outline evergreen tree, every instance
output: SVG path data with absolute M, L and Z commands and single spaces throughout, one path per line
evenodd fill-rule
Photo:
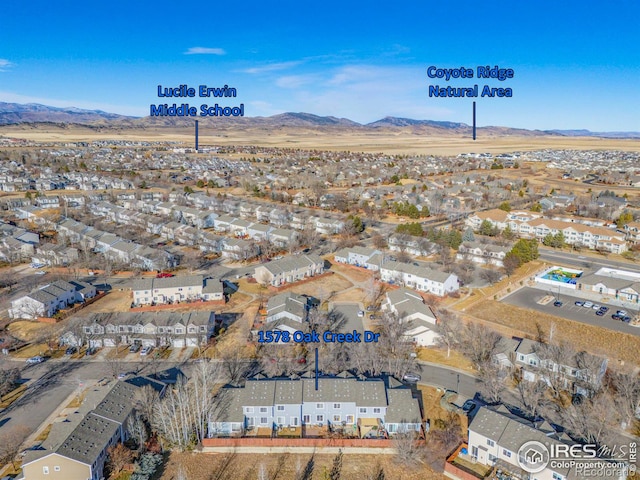
M 474 242 L 475 240 L 475 236 L 472 229 L 470 227 L 466 229 L 466 230 L 462 237 L 462 241 L 465 242 Z

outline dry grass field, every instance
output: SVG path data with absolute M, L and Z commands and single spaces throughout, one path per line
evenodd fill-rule
M 359 151 L 370 152 L 383 152 L 393 154 L 424 154 L 455 155 L 459 153 L 473 151 L 500 153 L 518 150 L 523 151 L 549 148 L 556 149 L 592 149 L 596 150 L 615 149 L 633 151 L 640 151 L 640 140 L 623 140 L 582 137 L 536 136 L 488 136 L 480 130 L 476 142 L 469 137 L 439 136 L 416 133 L 408 129 L 401 129 L 370 131 L 354 131 L 335 129 L 325 131 L 307 128 L 207 128 L 200 126 L 200 145 L 253 145 L 269 147 Z M 0 127 L 0 135 L 35 141 L 88 141 L 104 139 L 151 141 L 178 141 L 191 146 L 194 141 L 192 128 L 153 128 L 143 129 L 99 130 L 76 126 L 51 126 L 15 125 Z
M 640 337 L 597 327 L 539 312 L 534 312 L 514 306 L 492 300 L 484 300 L 467 309 L 466 313 L 476 318 L 482 319 L 498 326 L 507 327 L 508 330 L 502 330 L 503 334 L 511 330 L 515 332 L 511 334 L 525 333 L 534 338 L 536 333 L 536 323 L 539 323 L 547 336 L 553 324 L 555 340 L 569 343 L 578 351 L 583 350 L 598 355 L 608 356 L 611 360 L 621 361 L 635 365 L 640 365 Z

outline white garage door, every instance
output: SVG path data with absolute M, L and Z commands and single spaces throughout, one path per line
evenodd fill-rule
M 172 343 L 173 347 L 176 348 L 182 348 L 185 346 L 185 342 L 184 339 L 174 339 Z

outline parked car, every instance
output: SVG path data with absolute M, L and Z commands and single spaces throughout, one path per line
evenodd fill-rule
M 472 412 L 477 406 L 477 405 L 473 400 L 469 399 L 470 400 L 465 401 L 462 407 L 463 412 L 468 414 Z
M 35 272 L 35 275 L 43 275 L 47 274 L 47 272 L 42 270 L 38 270 L 40 271 Z
M 616 314 L 623 316 L 627 316 L 629 314 L 624 310 L 617 310 Z
M 600 309 L 601 310 L 598 310 L 594 313 L 598 316 L 604 316 L 606 312 Z
M 593 303 L 589 301 L 585 302 L 584 302 L 582 306 L 586 308 L 591 308 L 593 305 Z
M 85 355 L 89 356 L 93 355 L 97 352 L 97 348 L 95 347 L 90 347 L 86 350 Z
M 122 372 L 118 374 L 117 377 L 118 380 L 122 380 L 128 377 L 131 373 L 132 372 Z
M 140 351 L 140 355 L 143 356 L 145 356 L 149 354 L 152 350 L 154 348 L 150 346 L 146 346 Z
M 43 362 L 44 361 L 44 357 L 38 355 L 38 356 L 31 357 L 26 360 L 26 363 L 29 364 L 38 364 Z
M 563 306 L 563 302 L 559 300 L 557 300 L 552 304 L 556 307 L 561 307 Z
M 140 350 L 141 346 L 140 344 L 135 343 L 131 345 L 129 351 L 131 353 L 136 353 Z
M 598 304 L 593 304 L 591 308 L 594 310 L 600 310 L 601 308 L 602 307 Z
M 363 310 L 359 310 L 357 313 L 357 316 L 360 317 L 364 317 L 365 313 Z
M 605 306 L 601 306 L 600 309 L 602 311 L 606 313 L 609 309 L 609 308 Z
M 407 382 L 411 382 L 413 383 L 417 382 L 421 380 L 421 376 L 419 374 L 413 373 L 408 373 L 403 376 L 403 380 Z
M 575 305 L 580 307 L 584 306 L 584 302 L 581 301 L 577 301 L 576 300 Z
M 72 355 L 76 353 L 77 352 L 77 348 L 75 347 L 68 347 L 65 351 L 65 355 Z
M 625 317 L 617 313 L 616 314 L 612 314 L 612 319 L 617 320 L 622 320 L 623 317 Z
M 631 317 L 629 316 L 624 316 L 621 318 L 621 322 L 622 321 L 626 323 L 630 323 L 631 321 Z
M 174 276 L 174 274 L 166 272 L 162 272 L 157 274 L 156 278 L 169 278 Z

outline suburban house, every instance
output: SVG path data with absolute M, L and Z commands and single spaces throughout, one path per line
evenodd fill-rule
M 289 256 L 260 265 L 255 268 L 254 277 L 259 283 L 269 284 L 275 287 L 288 283 L 292 283 L 300 280 L 320 274 L 324 271 L 324 260 L 317 255 L 313 254 L 307 254 L 305 255 L 299 255 Z
M 8 310 L 9 317 L 14 318 L 35 319 L 39 317 L 51 317 L 59 310 L 74 304 L 84 302 L 88 299 L 93 298 L 97 293 L 94 285 L 79 281 L 71 281 L 67 282 L 59 280 L 31 293 L 16 299 L 11 302 L 11 306 Z
M 259 254 L 259 249 L 257 245 L 251 241 L 245 240 L 241 238 L 223 238 L 221 241 L 221 247 L 220 247 L 222 256 L 236 260 L 247 260 L 253 258 Z
M 87 343 L 91 347 L 114 347 L 118 345 L 128 345 L 137 344 L 143 346 L 169 346 L 177 348 L 206 345 L 214 332 L 215 320 L 215 313 L 207 311 L 194 311 L 185 313 L 161 311 L 162 312 L 126 312 L 98 313 L 93 315 L 82 328 L 82 333 L 87 341 L 79 344 Z
M 564 358 L 561 362 L 552 358 L 550 353 L 546 353 L 545 346 L 532 340 L 514 337 L 503 342 L 499 352 L 494 355 L 494 361 L 498 364 L 505 367 L 518 370 L 520 377 L 524 380 L 535 382 L 540 380 L 550 384 L 554 384 L 572 392 L 588 396 L 591 390 L 600 386 L 608 365 L 608 360 L 590 354 L 586 352 L 580 352 L 568 358 Z
M 161 394 L 164 390 L 165 384 L 148 377 L 137 377 L 135 382 L 118 382 L 90 389 L 82 405 L 67 415 L 60 421 L 54 421 L 49 434 L 38 449 L 27 449 L 22 464 L 21 480 L 100 480 L 104 478 L 104 467 L 109 447 L 125 441 L 129 437 L 127 421 L 132 414 L 134 399 L 138 390 L 145 385 L 149 385 Z
M 132 288 L 133 300 L 133 305 L 169 304 L 187 301 L 196 301 L 200 300 L 209 301 L 217 300 L 221 301 L 225 299 L 223 291 L 223 286 L 221 280 L 209 278 L 205 279 L 203 275 L 191 275 L 187 276 L 177 276 L 162 278 L 144 278 L 135 281 Z
M 304 324 L 308 321 L 308 314 L 313 305 L 313 299 L 310 297 L 290 292 L 284 292 L 270 298 L 267 303 L 267 313 L 266 318 L 267 328 L 271 329 L 275 329 L 292 333 L 304 328 Z
M 511 250 L 511 246 L 502 246 L 482 243 L 476 241 L 472 242 L 463 242 L 460 246 L 456 258 L 458 260 L 469 260 L 479 264 L 489 264 L 501 267 L 503 266 L 503 261 L 507 253 Z
M 50 243 L 46 243 L 37 247 L 35 252 L 32 257 L 32 262 L 52 266 L 67 266 L 77 261 L 79 257 L 77 248 L 71 247 L 67 247 L 63 245 Z
M 552 445 L 560 445 L 565 448 L 578 444 L 559 429 L 544 419 L 537 419 L 535 422 L 522 417 L 502 405 L 495 407 L 481 406 L 468 427 L 468 447 L 466 453 L 459 453 L 465 460 L 494 468 L 507 478 L 534 478 L 538 480 L 574 480 L 586 478 L 581 469 L 581 461 L 565 461 L 545 462 L 541 455 L 542 450 L 530 449 L 527 443 L 536 442 L 546 448 L 547 454 Z M 602 458 L 591 458 L 594 464 L 598 462 L 605 466 L 596 477 L 600 479 L 626 479 L 624 463 Z M 450 478 L 470 478 L 451 475 L 447 464 L 445 470 Z M 525 470 L 523 466 L 530 470 Z
M 420 346 L 429 346 L 434 345 L 438 334 L 436 330 L 437 319 L 429 306 L 425 304 L 423 298 L 417 293 L 404 287 L 386 293 L 384 302 L 381 307 L 381 311 L 387 311 L 397 316 L 399 321 L 405 326 L 404 336 L 411 341 Z
M 389 237 L 388 242 L 389 250 L 397 252 L 405 252 L 415 256 L 425 256 L 434 252 L 436 247 L 434 243 L 423 237 L 417 237 L 406 234 L 401 234 L 395 233 Z
M 344 248 L 336 252 L 334 256 L 335 262 L 344 263 L 373 270 L 374 271 L 378 271 L 383 259 L 383 255 L 381 251 L 374 249 L 356 246 Z
M 268 435 L 282 431 L 301 437 L 308 433 L 311 427 L 315 427 L 340 431 L 347 436 L 363 438 L 388 438 L 400 432 L 413 431 L 420 432 L 422 423 L 420 408 L 410 389 L 391 377 L 381 378 L 355 377 L 346 371 L 336 376 L 322 376 L 316 380 L 311 374 L 302 377 L 266 378 L 261 375 L 248 379 L 243 387 L 226 387 L 222 389 L 220 405 L 213 413 L 208 432 L 209 437 L 241 436 L 248 433 L 262 431 Z
M 443 272 L 429 268 L 424 263 L 412 264 L 401 263 L 396 261 L 387 261 L 381 265 L 380 270 L 381 280 L 389 284 L 404 286 L 420 291 L 427 292 L 441 297 L 451 293 L 456 292 L 459 288 L 458 278 L 455 274 Z

